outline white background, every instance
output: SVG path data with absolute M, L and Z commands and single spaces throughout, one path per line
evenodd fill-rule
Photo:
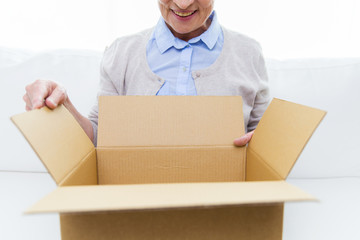
M 261 43 L 266 57 L 277 58 L 336 57 L 360 57 L 360 0 L 354 0 L 215 0 L 215 7 L 221 24 L 226 27 L 251 36 Z M 155 25 L 160 15 L 157 4 L 157 0 L 135 0 L 131 1 L 119 0 L 0 0 L 0 47 L 21 48 L 36 51 L 63 48 L 74 48 L 91 49 L 101 51 L 117 37 L 137 32 L 141 30 Z
M 0 90 L 2 109 L 0 129 L 0 143 L 3 159 L 0 164 L 0 239 L 8 240 L 31 239 L 41 240 L 61 239 L 58 215 L 23 215 L 24 210 L 57 187 L 26 141 L 9 121 L 9 116 L 25 111 L 22 99 L 25 84 L 38 78 L 57 80 L 64 83 L 75 104 L 87 114 L 92 97 L 96 96 L 97 73 L 102 50 L 117 37 L 136 32 L 155 25 L 159 17 L 156 0 L 0 0 L 0 47 L 21 48 L 33 51 L 45 51 L 49 49 L 70 48 L 92 49 L 100 52 L 75 51 L 76 55 L 72 56 L 73 51 L 54 51 L 36 54 L 30 59 L 23 61 L 22 51 L 0 51 L 0 82 L 5 84 Z M 280 61 L 268 60 L 271 88 L 275 96 L 322 109 L 327 110 L 328 114 L 311 139 L 295 166 L 289 181 L 320 200 L 313 203 L 286 203 L 284 219 L 284 240 L 333 240 L 337 239 L 360 240 L 359 143 L 360 128 L 359 97 L 360 64 L 359 59 L 314 59 Z M 216 0 L 215 5 L 220 22 L 225 26 L 253 37 L 261 43 L 266 57 L 271 58 L 344 57 L 360 57 L 360 0 Z M 82 87 L 85 83 L 87 87 L 86 92 Z

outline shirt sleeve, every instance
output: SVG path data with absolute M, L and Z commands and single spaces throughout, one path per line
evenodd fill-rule
M 257 91 L 254 103 L 253 108 L 250 114 L 250 118 L 248 123 L 247 130 L 249 132 L 255 130 L 270 101 L 270 94 L 268 78 L 265 61 L 262 52 L 260 45 L 258 45 L 259 49 L 259 51 L 258 58 L 257 56 L 254 60 L 254 66 L 257 73 L 259 79 Z

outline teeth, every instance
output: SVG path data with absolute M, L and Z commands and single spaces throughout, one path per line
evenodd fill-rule
M 192 12 L 186 12 L 188 13 L 182 12 L 174 11 L 175 14 L 182 17 L 186 17 L 191 15 L 196 11 Z

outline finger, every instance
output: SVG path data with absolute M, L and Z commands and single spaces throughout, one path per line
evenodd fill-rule
M 52 92 L 50 96 L 46 98 L 45 103 L 49 108 L 53 109 L 57 107 L 58 105 L 63 104 L 67 97 L 66 89 L 61 86 L 57 85 L 55 89 Z
M 35 106 L 34 106 L 29 97 L 28 94 L 25 94 L 23 97 L 24 102 L 25 100 L 26 105 L 25 109 L 27 110 L 25 111 L 29 111 L 33 109 L 37 109 L 43 107 L 44 105 L 44 101 L 33 101 L 35 102 Z
M 32 109 L 32 105 L 30 100 L 27 94 L 24 94 L 23 99 L 25 101 L 26 105 L 25 107 L 26 111 L 30 111 Z
M 43 80 L 36 80 L 35 82 L 26 86 L 26 93 L 28 97 L 28 102 L 29 100 L 28 106 L 32 109 L 38 109 L 44 106 L 45 105 L 44 100 L 49 94 L 50 92 L 51 87 L 50 87 L 48 82 Z
M 245 146 L 251 139 L 253 135 L 254 131 L 252 131 L 246 134 L 241 137 L 234 140 L 234 145 L 237 146 L 242 147 L 240 146 Z
M 45 106 L 44 97 L 36 97 L 38 98 L 33 98 L 31 102 L 32 105 L 32 109 L 39 109 Z
M 26 106 L 30 106 L 31 104 L 30 100 L 26 92 L 23 96 L 23 100 L 26 104 Z

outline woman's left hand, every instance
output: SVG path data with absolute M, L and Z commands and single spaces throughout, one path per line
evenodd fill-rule
M 247 133 L 241 137 L 234 140 L 234 145 L 239 147 L 244 146 L 250 141 L 253 135 L 254 131 L 254 130 L 252 131 Z

